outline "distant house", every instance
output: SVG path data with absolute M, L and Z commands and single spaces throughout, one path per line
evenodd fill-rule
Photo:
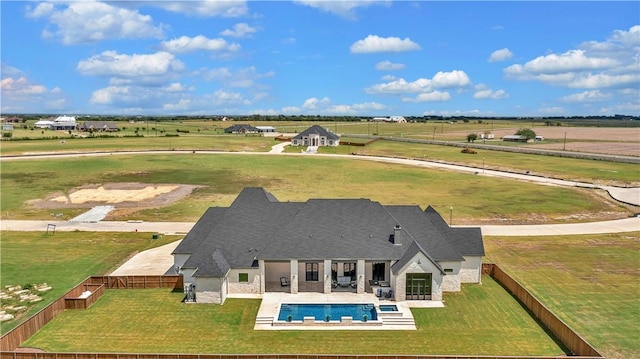
M 393 116 L 389 117 L 374 117 L 371 121 L 378 122 L 397 123 L 407 123 L 406 119 L 402 116 Z
M 245 188 L 229 207 L 212 207 L 207 210 L 173 252 L 175 271 L 182 274 L 188 296 L 193 302 L 223 304 L 230 294 L 245 294 L 262 295 L 269 292 L 286 292 L 293 294 L 312 292 L 330 295 L 335 292 L 372 293 L 383 290 L 396 301 L 442 301 L 444 292 L 461 292 L 463 283 L 480 283 L 484 251 L 482 233 L 479 227 L 450 227 L 436 210 L 429 205 L 424 211 L 417 205 L 385 205 L 366 199 L 311 199 L 305 202 L 281 202 L 262 188 Z
M 50 127 L 51 129 L 56 130 L 75 130 L 77 125 L 75 117 L 67 116 L 59 116 L 53 120 L 53 122 Z
M 41 119 L 34 123 L 34 127 L 44 129 L 50 129 L 54 122 L 53 123 L 54 118 L 50 117 L 51 118 Z
M 527 142 L 527 138 L 525 136 L 517 135 L 506 135 L 502 137 L 503 142 L 504 141 L 513 142 Z
M 116 124 L 104 121 L 86 121 L 79 125 L 77 130 L 88 132 L 88 131 L 99 132 L 115 132 L 120 130 Z
M 259 133 L 259 129 L 255 127 L 248 124 L 236 124 L 224 129 L 225 134 L 226 133 L 240 133 L 244 134 L 251 133 Z
M 340 142 L 340 137 L 327 129 L 318 125 L 314 125 L 298 134 L 292 138 L 291 143 L 292 146 L 338 146 Z
M 2 122 L 5 123 L 19 123 L 23 122 L 23 119 L 19 117 L 13 116 L 12 117 L 4 118 L 3 118 Z
M 263 133 L 272 133 L 276 132 L 276 131 L 275 127 L 271 126 L 255 126 L 258 130 L 258 132 Z

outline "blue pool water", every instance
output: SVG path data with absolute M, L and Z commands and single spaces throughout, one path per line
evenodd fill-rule
M 379 307 L 381 312 L 394 312 L 398 311 L 397 306 L 395 305 L 380 305 Z
M 352 317 L 354 321 L 362 321 L 364 315 L 367 315 L 367 320 L 376 320 L 377 316 L 375 308 L 373 304 L 282 304 L 278 317 L 278 321 L 286 321 L 291 314 L 291 320 L 296 320 L 301 321 L 305 317 L 309 317 L 313 316 L 317 321 L 325 321 L 328 314 L 331 320 L 336 321 L 340 321 L 342 316 L 348 316 Z

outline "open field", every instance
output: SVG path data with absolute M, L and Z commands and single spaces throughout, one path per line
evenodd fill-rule
M 138 208 L 129 205 L 118 207 L 108 215 L 110 220 L 195 221 L 209 206 L 228 205 L 245 186 L 263 186 L 282 201 L 299 201 L 322 197 L 347 198 L 367 198 L 387 204 L 416 204 L 424 207 L 430 205 L 442 213 L 447 213 L 452 205 L 454 224 L 474 223 L 479 224 L 575 222 L 627 217 L 633 213 L 631 209 L 612 200 L 601 191 L 578 188 L 562 188 L 475 175 L 358 160 L 303 156 L 202 155 L 186 154 L 89 157 L 2 162 L 3 174 L 1 181 L 3 192 L 1 200 L 3 218 L 15 219 L 46 219 L 55 214 L 68 219 L 100 203 L 92 201 L 83 210 L 78 203 L 62 209 L 57 201 L 55 211 L 42 205 L 42 201 L 64 196 L 71 196 L 78 187 L 108 183 L 142 183 L 154 186 L 176 184 L 198 186 L 191 195 L 173 203 L 150 208 L 148 202 L 142 202 Z
M 509 294 L 492 279 L 484 277 L 482 285 L 466 285 L 460 293 L 445 295 L 446 308 L 413 309 L 417 331 L 253 331 L 260 300 L 230 299 L 222 306 L 210 305 L 186 305 L 181 302 L 183 295 L 162 290 L 110 290 L 88 311 L 66 311 L 22 346 L 40 348 L 50 351 L 84 351 L 220 353 L 243 353 L 393 354 L 479 354 L 562 355 L 563 351 Z
M 364 147 L 350 146 L 351 151 L 357 154 L 404 157 L 459 164 L 476 167 L 478 170 L 489 169 L 524 173 L 528 171 L 533 174 L 545 177 L 558 178 L 577 181 L 631 187 L 640 186 L 640 176 L 637 164 L 619 163 L 600 161 L 523 154 L 477 149 L 477 154 L 467 154 L 461 153 L 461 149 L 456 147 L 387 141 L 381 140 Z
M 573 222 L 625 217 L 637 212 L 637 208 L 619 205 L 599 191 L 550 187 L 472 175 L 358 161 L 306 157 L 223 155 L 154 155 L 145 156 L 122 156 L 52 160 L 9 161 L 2 163 L 2 218 L 45 219 L 60 214 L 66 219 L 81 213 L 88 208 L 41 209 L 31 201 L 70 195 L 78 188 L 88 184 L 117 183 L 137 183 L 163 186 L 183 184 L 201 186 L 183 200 L 159 206 L 139 206 L 116 208 L 109 219 L 141 219 L 159 221 L 196 220 L 209 205 L 229 205 L 243 186 L 263 186 L 281 200 L 304 200 L 310 197 L 366 197 L 386 204 L 401 203 L 430 204 L 445 215 L 453 205 L 453 224 L 488 224 Z M 639 337 L 639 234 L 532 238 L 486 238 L 487 259 L 496 262 L 529 289 L 544 303 L 609 358 L 640 358 Z M 133 253 L 155 243 L 150 241 L 150 234 L 56 233 L 54 242 L 40 233 L 35 234 L 2 232 L 2 284 L 46 282 L 61 292 L 46 294 L 45 302 L 51 300 L 87 276 L 105 273 Z M 441 160 L 494 169 L 529 171 L 542 175 L 604 184 L 639 185 L 638 166 L 483 151 L 476 155 L 465 155 L 453 148 L 378 141 L 371 146 L 357 148 L 367 153 Z M 238 151 L 267 151 L 275 142 L 269 138 L 219 135 L 219 130 L 203 128 L 178 137 L 143 137 L 65 140 L 13 141 L 2 142 L 2 155 L 34 152 L 136 149 L 203 148 Z M 416 318 L 423 321 L 426 329 L 414 340 L 425 345 L 435 343 L 448 348 L 461 341 L 436 342 L 441 327 L 434 324 L 443 321 L 470 340 L 481 337 L 479 345 L 489 354 L 511 333 L 492 335 L 494 329 L 477 323 L 492 324 L 491 319 L 464 312 L 466 305 L 486 296 L 471 287 L 464 289 L 459 305 L 463 308 L 452 317 L 427 317 L 421 310 L 413 311 Z M 226 316 L 221 329 L 243 328 L 258 308 L 254 301 L 234 300 L 213 313 L 198 313 L 208 318 Z M 180 294 L 151 291 L 147 300 L 164 302 L 172 316 L 158 316 L 163 322 L 146 331 L 169 342 L 173 337 L 164 336 L 164 321 L 174 322 Z M 326 335 L 319 332 L 316 340 L 307 340 L 307 333 L 287 332 L 277 337 L 291 348 L 314 343 L 312 352 L 318 352 L 318 341 L 327 342 Z M 474 124 L 428 124 L 443 132 L 432 136 L 438 139 L 455 138 L 461 142 Z M 238 330 L 222 350 L 231 350 L 240 345 L 252 346 L 246 335 L 267 335 Z M 95 310 L 104 308 L 112 301 L 137 300 L 138 292 L 119 291 L 114 299 L 102 298 Z M 352 349 L 352 342 L 371 342 L 353 333 L 331 338 L 343 348 Z M 372 131 L 373 123 L 336 123 L 337 128 L 362 132 Z M 380 130 L 396 136 L 406 136 L 397 129 L 404 125 L 380 124 Z M 384 338 L 392 346 L 411 347 L 403 336 Z M 82 332 L 87 323 L 69 312 L 63 315 L 79 321 L 70 331 Z M 514 345 L 525 353 L 541 354 L 541 350 L 530 351 L 526 339 Z M 429 139 L 429 132 L 418 126 L 427 124 L 408 124 L 404 129 L 421 130 L 420 136 Z M 455 308 L 458 295 L 445 296 L 447 309 Z M 544 339 L 540 345 L 550 355 L 560 353 Z M 50 337 L 45 344 L 59 348 L 68 344 Z M 180 322 L 178 337 L 189 337 L 189 327 L 182 327 Z M 215 340 L 201 340 L 196 345 L 217 345 Z M 258 342 L 274 343 L 273 337 L 257 338 Z M 589 138 L 587 143 L 612 144 Z M 456 353 L 465 352 L 463 339 Z M 113 340 L 125 342 L 128 336 L 122 335 Z M 338 151 L 355 152 L 355 146 Z M 32 272 L 24 264 L 37 266 Z M 563 133 L 567 128 L 553 128 Z
M 43 296 L 43 301 L 36 304 L 12 321 L 4 322 L 0 325 L 0 332 L 4 333 L 17 325 L 18 321 L 26 318 L 59 297 L 88 276 L 105 274 L 116 268 L 130 256 L 140 251 L 162 245 L 180 239 L 176 236 L 165 236 L 161 239 L 152 240 L 150 233 L 111 233 L 59 232 L 51 235 L 41 232 L 1 232 L 2 250 L 0 254 L 1 271 L 0 278 L 1 285 L 21 285 L 37 283 L 46 283 L 53 288 Z
M 640 232 L 622 234 L 549 237 L 485 237 L 486 260 L 498 263 L 544 304 L 609 359 L 640 358 L 640 285 Z

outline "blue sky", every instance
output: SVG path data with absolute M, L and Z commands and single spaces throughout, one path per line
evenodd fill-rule
M 496 2 L 356 1 L 162 1 L 51 1 L 1 1 L 1 113 L 107 114 L 130 115 L 277 115 L 420 116 L 425 115 L 512 116 L 640 115 L 640 1 L 607 2 L 500 1 Z

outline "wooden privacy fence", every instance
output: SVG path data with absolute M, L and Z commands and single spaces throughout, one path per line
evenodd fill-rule
M 270 354 L 225 355 L 211 354 L 146 354 L 124 353 L 26 353 L 4 352 L 0 354 L 0 359 L 557 359 L 567 358 L 569 357 L 545 356 L 479 356 L 475 355 L 471 356 L 467 355 L 341 355 L 336 355 L 324 354 L 320 355 Z M 571 357 L 571 359 L 596 359 L 598 358 Z
M 183 290 L 183 277 L 178 275 L 162 276 L 96 276 L 90 277 L 68 292 L 62 297 L 37 313 L 22 324 L 0 338 L 0 359 L 526 359 L 605 359 L 592 346 L 557 317 L 516 281 L 494 264 L 483 264 L 482 273 L 493 277 L 507 290 L 511 292 L 540 322 L 547 327 L 560 342 L 572 352 L 572 356 L 513 356 L 453 355 L 296 355 L 283 354 L 231 355 L 173 354 L 98 353 L 32 353 L 7 351 L 14 349 L 64 310 L 66 297 L 78 296 L 85 288 L 98 288 L 95 290 L 117 289 L 168 288 Z
M 178 289 L 182 290 L 183 286 L 183 280 L 181 275 L 170 275 L 166 276 L 124 276 L 120 277 L 110 276 L 97 276 L 89 277 L 56 300 L 32 316 L 23 323 L 7 333 L 0 338 L 0 350 L 5 351 L 17 348 L 27 339 L 34 334 L 52 320 L 59 314 L 66 309 L 83 308 L 87 308 L 100 298 L 106 288 L 121 289 L 166 288 Z M 82 299 L 79 298 L 81 294 L 88 290 L 93 291 L 89 297 Z M 28 356 L 23 359 L 35 358 L 36 357 Z
M 542 323 L 550 330 L 553 335 L 569 349 L 575 355 L 590 357 L 601 357 L 603 356 L 585 340 L 554 314 L 537 299 L 518 282 L 502 270 L 498 265 L 492 264 L 483 264 L 483 273 L 489 274 L 505 288 L 509 291 Z

